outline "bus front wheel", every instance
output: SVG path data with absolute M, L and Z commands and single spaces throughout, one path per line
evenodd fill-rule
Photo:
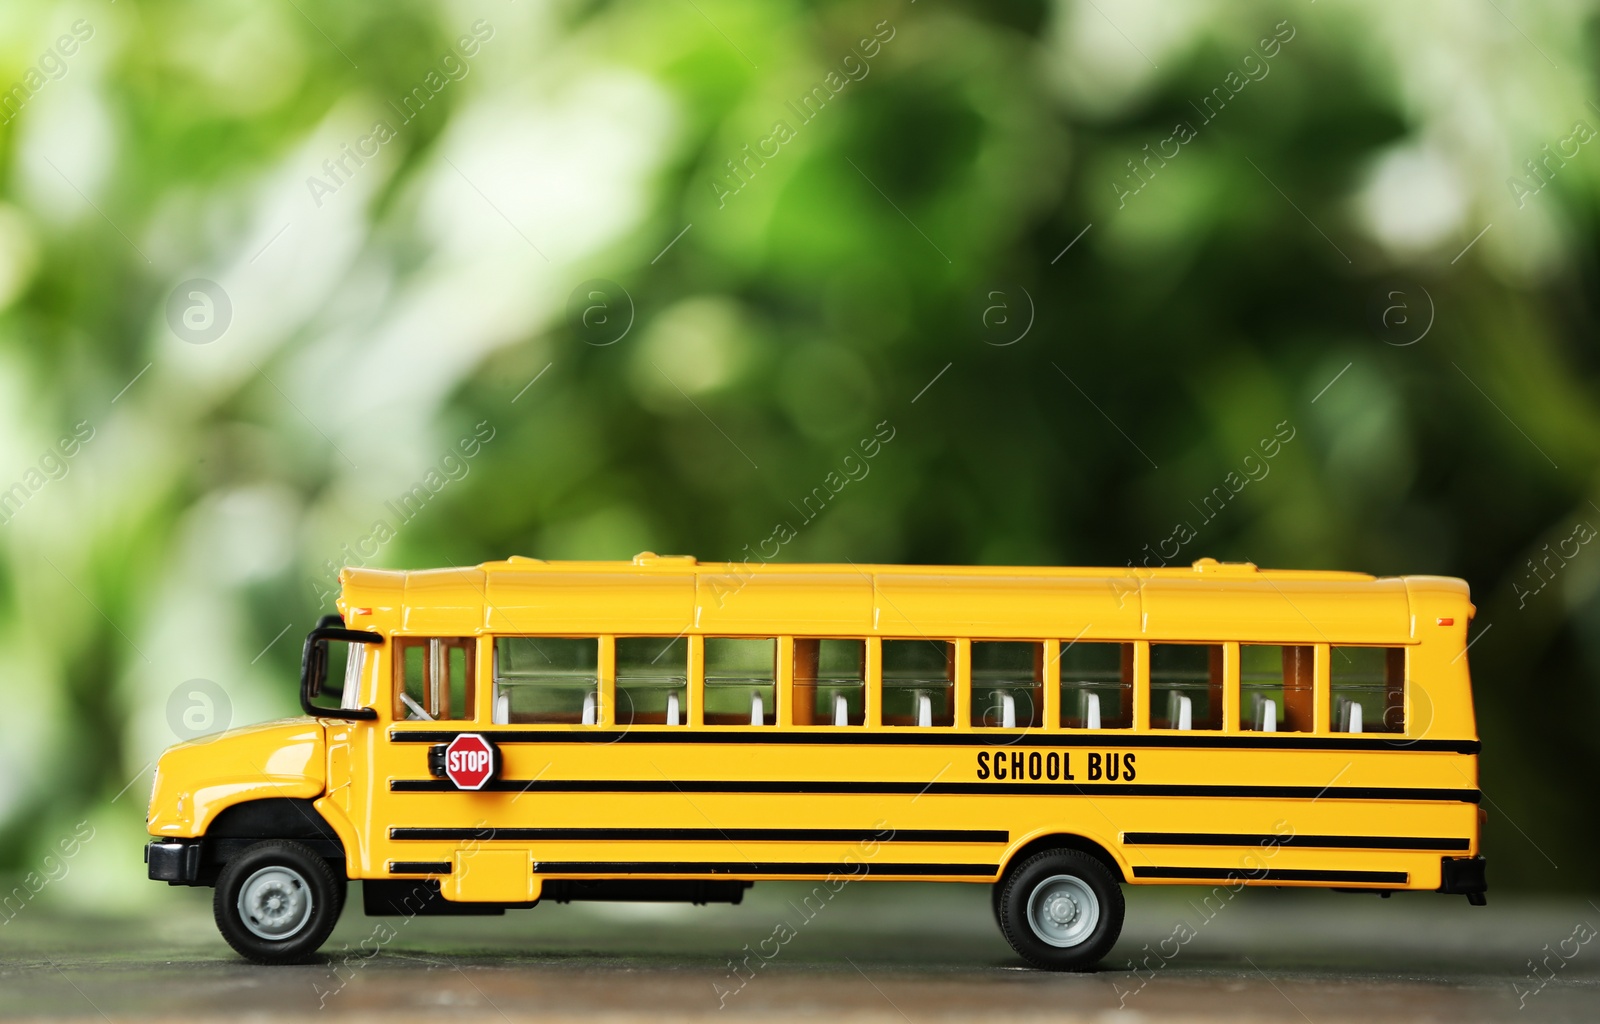
M 321 946 L 333 929 L 342 908 L 345 883 L 323 858 L 301 843 L 285 840 L 267 840 L 251 846 L 225 864 L 218 878 L 214 898 L 214 916 L 221 935 L 238 953 L 259 964 L 301 963 Z
M 1037 967 L 1050 970 L 1088 970 L 1109 952 L 1120 934 L 1126 908 L 1119 880 L 1096 858 L 1075 850 L 1060 849 L 1040 852 L 1014 868 L 1001 883 L 997 910 L 1002 933 L 1016 952 Z

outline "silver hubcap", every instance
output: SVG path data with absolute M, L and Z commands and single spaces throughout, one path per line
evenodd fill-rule
M 244 883 L 239 892 L 237 907 L 241 920 L 247 929 L 259 938 L 274 941 L 290 938 L 304 928 L 312 913 L 314 900 L 309 885 L 297 871 L 283 866 L 269 866 L 257 870 Z
M 1057 947 L 1070 947 L 1082 943 L 1094 932 L 1100 917 L 1099 902 L 1092 889 L 1081 879 L 1067 874 L 1049 877 L 1034 888 L 1028 899 L 1027 919 L 1031 929 L 1040 940 Z

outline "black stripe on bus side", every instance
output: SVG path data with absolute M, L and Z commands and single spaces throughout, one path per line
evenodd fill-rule
M 1340 787 L 1245 785 L 1198 785 L 966 782 L 933 783 L 905 782 L 637 780 L 528 780 L 492 779 L 479 791 L 562 793 L 702 793 L 725 794 L 764 793 L 801 794 L 921 794 L 1135 796 L 1190 797 L 1318 798 L 1376 800 L 1457 801 L 1475 803 L 1481 798 L 1477 789 L 1442 789 L 1382 787 Z M 429 793 L 458 791 L 449 780 L 431 779 L 390 779 L 391 792 Z
M 535 864 L 535 875 L 565 874 L 722 875 L 774 875 L 778 874 L 864 876 L 936 876 L 943 875 L 993 877 L 1000 869 L 995 865 L 919 863 L 884 864 L 807 862 L 786 863 L 712 862 L 593 862 L 587 861 L 553 862 L 540 861 Z
M 1139 867 L 1134 867 L 1134 877 L 1197 880 L 1235 880 L 1245 877 L 1253 881 L 1296 881 L 1342 883 L 1382 883 L 1405 884 L 1409 878 L 1407 872 L 1346 870 L 1267 869 L 1244 872 L 1237 868 Z
M 392 840 L 464 841 L 685 841 L 812 842 L 974 843 L 1006 844 L 1011 838 L 1006 830 L 979 830 L 796 828 L 542 828 L 392 827 L 389 835 Z
M 1463 838 L 1369 836 L 1291 835 L 1154 832 L 1128 832 L 1123 834 L 1123 844 L 1133 845 L 1216 846 L 1222 847 L 1285 846 L 1339 849 L 1457 851 L 1470 850 L 1470 840 Z
M 1102 749 L 1109 747 L 1225 748 L 1247 750 L 1326 750 L 1421 751 L 1478 754 L 1482 743 L 1474 740 L 1410 740 L 1375 737 L 1291 737 L 1280 734 L 1270 739 L 1232 735 L 1071 734 L 1011 732 L 941 734 L 908 730 L 903 733 L 866 732 L 855 729 L 805 732 L 793 731 L 647 731 L 616 730 L 596 731 L 513 730 L 487 729 L 479 733 L 497 743 L 619 743 L 723 744 L 732 743 L 771 744 L 1010 746 Z M 396 743 L 448 743 L 460 733 L 451 731 L 390 729 L 389 740 Z M 471 726 L 460 731 L 475 731 Z
M 441 861 L 388 861 L 388 870 L 390 874 L 449 874 L 452 870 L 451 862 Z

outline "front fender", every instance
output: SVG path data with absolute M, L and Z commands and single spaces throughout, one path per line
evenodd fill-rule
M 171 747 L 159 758 L 147 820 L 147 831 L 154 836 L 173 838 L 199 838 L 222 809 L 247 801 L 275 797 L 314 799 L 324 794 L 326 786 L 325 733 L 321 723 L 311 718 L 293 718 L 243 728 Z

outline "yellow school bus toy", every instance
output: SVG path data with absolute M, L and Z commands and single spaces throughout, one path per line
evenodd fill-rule
M 1476 734 L 1466 655 L 1469 591 L 1460 579 L 1273 570 L 1201 559 L 1190 568 L 1133 569 L 711 564 L 645 552 L 629 562 L 548 562 L 520 557 L 470 568 L 404 572 L 344 569 L 338 609 L 307 636 L 300 687 L 304 715 L 175 746 L 160 758 L 148 817 L 150 878 L 213 888 L 217 926 L 236 951 L 263 964 L 303 960 L 324 942 L 343 908 L 347 880 L 360 880 L 367 914 L 484 914 L 555 900 L 737 902 L 756 880 L 927 880 L 990 885 L 996 922 L 1018 954 L 1043 969 L 1087 969 L 1109 952 L 1123 924 L 1122 885 L 1315 886 L 1361 891 L 1434 890 L 1485 902 Z M 328 678 L 342 657 L 342 686 Z

